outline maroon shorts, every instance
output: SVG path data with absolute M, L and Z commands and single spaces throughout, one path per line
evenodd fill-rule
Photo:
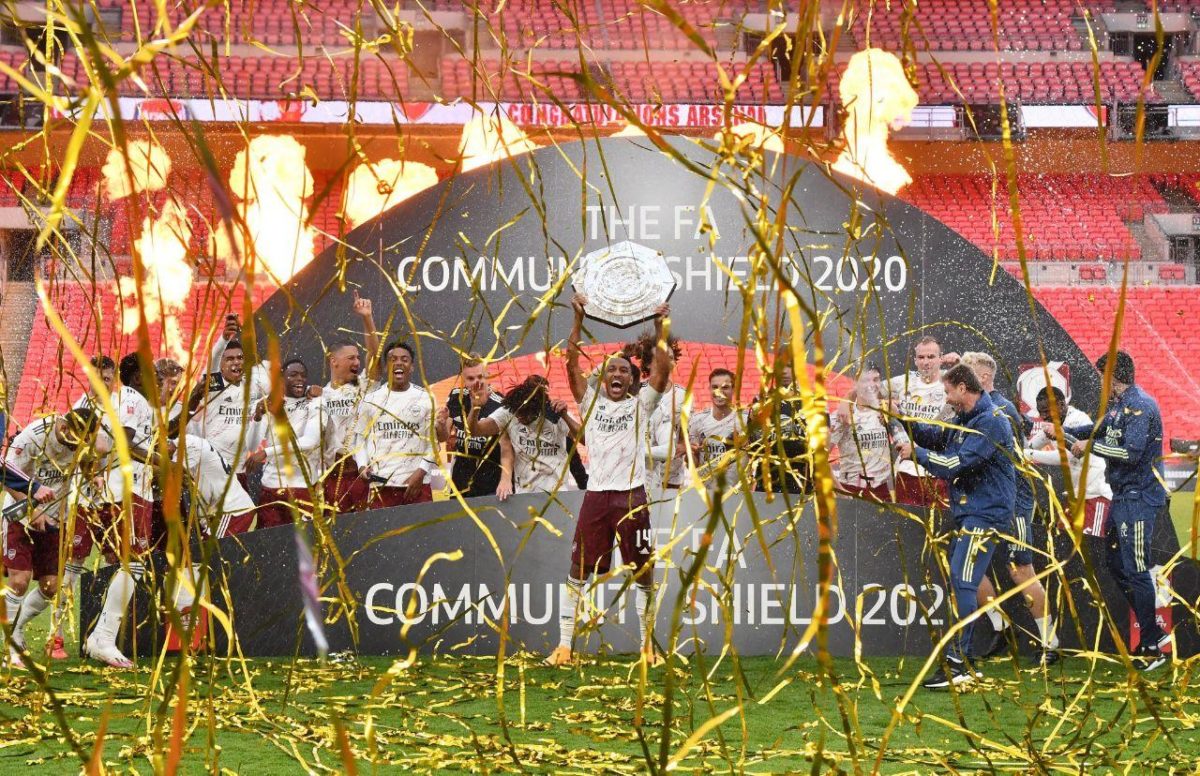
M 396 487 L 378 487 L 374 486 L 370 487 L 366 508 L 370 510 L 429 502 L 433 500 L 431 486 L 425 483 L 415 497 L 409 498 L 406 488 Z
M 348 460 L 329 470 L 324 478 L 323 489 L 326 505 L 338 514 L 354 513 L 365 510 L 368 496 L 368 483 L 359 476 L 358 468 L 355 462 Z
M 223 514 L 214 531 L 217 539 L 247 533 L 254 526 L 257 510 L 253 509 L 237 514 Z
M 1107 530 L 1107 524 L 1110 517 L 1111 507 L 1111 500 L 1104 498 L 1098 497 L 1086 500 L 1085 504 L 1083 533 L 1090 536 L 1105 537 Z
M 572 546 L 570 577 L 581 581 L 592 573 L 603 574 L 610 571 L 614 539 L 619 546 L 623 563 L 634 566 L 638 578 L 652 568 L 654 542 L 645 488 L 639 488 L 629 491 L 586 491 L 578 518 Z
M 928 507 L 935 506 L 941 508 L 948 506 L 949 500 L 947 485 L 944 480 L 931 477 L 922 477 L 901 472 L 897 472 L 895 482 L 895 497 L 896 503 L 913 506 Z
M 60 530 L 39 531 L 27 529 L 23 524 L 14 521 L 7 524 L 4 539 L 4 566 L 15 571 L 32 572 L 35 579 L 57 575 L 60 546 Z
M 839 483 L 839 489 L 845 494 L 862 499 L 884 503 L 892 503 L 892 496 L 886 483 L 873 486 Z
M 258 524 L 257 528 L 261 529 L 293 524 L 293 503 L 303 519 L 310 519 L 312 507 L 311 493 L 308 488 L 283 488 L 277 489 L 264 486 L 261 490 L 260 503 L 257 509 Z
M 124 518 L 122 504 L 101 504 L 86 517 L 82 513 L 77 517 L 76 532 L 72 554 L 73 559 L 80 560 L 86 558 L 95 544 L 99 545 L 107 560 L 113 562 L 122 556 L 122 550 L 127 530 L 130 553 L 135 556 L 143 555 L 151 551 L 154 534 L 154 504 L 136 495 L 131 495 L 131 511 L 127 522 Z

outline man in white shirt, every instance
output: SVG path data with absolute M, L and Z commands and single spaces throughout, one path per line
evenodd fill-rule
M 155 548 L 151 544 L 154 534 L 154 463 L 157 458 L 154 448 L 155 414 L 144 392 L 142 362 L 137 353 L 131 353 L 122 358 L 119 367 L 120 386 L 113 394 L 114 404 L 130 453 L 128 483 L 133 489 L 126 493 L 127 479 L 115 451 L 110 456 L 106 486 L 98 499 L 100 503 L 92 528 L 109 564 L 121 562 L 122 566 L 111 578 L 99 619 L 84 644 L 85 655 L 113 667 L 128 667 L 131 663 L 116 646 L 117 636 L 137 582 L 145 573 L 146 555 Z M 128 520 L 129 554 L 122 547 L 125 530 L 121 524 Z M 112 427 L 105 413 L 101 419 L 111 436 Z M 124 509 L 126 495 L 130 506 L 128 513 Z
M 359 409 L 364 397 L 375 389 L 381 360 L 379 337 L 374 323 L 372 302 L 354 291 L 353 310 L 362 322 L 368 358 L 364 361 L 358 345 L 348 339 L 336 339 L 326 349 L 330 380 L 322 390 L 323 423 L 322 436 L 323 487 L 325 503 L 339 514 L 357 512 L 365 508 L 368 491 L 366 480 L 360 477 L 354 454 L 358 444 L 354 431 L 358 421 Z
M 631 569 L 641 637 L 641 658 L 652 665 L 662 662 L 653 647 L 653 563 L 654 545 L 646 492 L 646 458 L 644 446 L 651 418 L 669 383 L 670 362 L 665 341 L 664 325 L 670 309 L 666 304 L 658 306 L 655 322 L 656 346 L 647 385 L 634 395 L 634 366 L 625 357 L 611 356 L 605 362 L 598 387 L 591 388 L 580 366 L 582 324 L 587 297 L 577 293 L 572 301 L 575 317 L 568 343 L 567 372 L 572 393 L 579 404 L 589 455 L 589 481 L 576 526 L 572 547 L 571 565 L 565 589 L 566 606 L 560 611 L 560 643 L 546 659 L 547 665 L 560 666 L 571 662 L 575 625 L 585 584 L 590 574 L 606 575 L 610 568 L 614 540 L 619 544 L 623 563 Z
M 192 410 L 186 433 L 207 439 L 219 453 L 245 488 L 247 484 L 242 468 L 255 443 L 251 420 L 254 409 L 268 392 L 259 380 L 246 378 L 243 348 L 239 341 L 233 340 L 226 344 L 221 356 L 219 371 L 210 375 L 207 384 L 198 385 L 191 399 Z
M 510 390 L 502 399 L 501 406 L 482 419 L 480 406 L 472 406 L 468 420 L 468 431 L 473 435 L 493 436 L 506 433 L 512 452 L 512 461 L 502 456 L 503 477 L 496 495 L 504 501 L 510 493 L 552 493 L 576 490 L 569 470 L 572 441 L 579 438 L 581 425 L 568 411 L 565 401 L 550 401 L 548 380 L 540 375 L 533 375 Z
M 831 420 L 830 443 L 839 451 L 837 479 L 842 490 L 854 496 L 881 502 L 890 502 L 891 448 L 889 424 L 880 407 L 881 373 L 877 366 L 868 362 L 860 371 L 853 393 L 840 403 Z
M 74 540 L 89 535 L 80 507 L 81 483 L 90 479 L 108 448 L 108 438 L 102 432 L 99 417 L 90 409 L 80 407 L 62 416 L 49 416 L 29 424 L 8 446 L 4 459 L 7 467 L 32 483 L 32 498 L 16 504 L 5 513 L 3 560 L 7 573 L 5 601 L 6 621 L 13 625 L 12 640 L 7 653 L 10 666 L 22 667 L 19 651 L 25 651 L 24 629 L 27 623 L 46 609 L 59 590 L 60 530 L 73 530 L 71 557 L 65 560 L 66 574 L 62 582 L 70 586 L 72 573 L 78 574 L 87 551 L 80 552 L 81 543 Z M 69 525 L 73 510 L 75 525 Z
M 893 377 L 884 384 L 884 398 L 889 399 L 891 415 L 905 421 L 927 423 L 938 420 L 946 409 L 946 396 L 942 378 L 942 367 L 957 363 L 959 355 L 952 353 L 943 355 L 941 343 L 933 336 L 923 336 L 915 345 L 913 350 L 915 371 Z M 946 503 L 948 496 L 945 481 L 932 477 L 914 460 L 901 458 L 895 464 L 895 498 L 897 503 L 925 507 Z M 902 445 L 908 441 L 903 429 L 898 426 L 894 430 L 895 444 Z
M 649 451 L 651 463 L 647 484 L 651 492 L 657 494 L 668 488 L 679 488 L 683 486 L 687 447 L 682 435 L 682 416 L 687 400 L 686 390 L 668 378 L 668 385 L 650 422 L 649 437 Z M 657 345 L 654 332 L 646 332 L 639 336 L 633 347 L 641 362 L 643 375 L 649 375 Z M 671 375 L 683 353 L 677 338 L 671 336 L 666 343 L 666 354 L 670 360 Z
M 1089 456 L 1087 479 L 1083 486 L 1083 494 L 1085 501 L 1083 534 L 1103 538 L 1106 534 L 1113 490 L 1106 480 L 1106 462 L 1101 456 Z M 1027 444 L 1026 459 L 1041 466 L 1060 467 L 1061 461 L 1052 420 L 1051 404 L 1046 388 L 1042 388 L 1036 396 L 1036 406 L 1040 420 L 1036 423 Z M 1086 413 L 1073 406 L 1068 406 L 1063 391 L 1056 387 L 1050 389 L 1054 395 L 1057 407 L 1063 418 L 1061 426 L 1074 428 L 1091 425 L 1093 420 Z M 1075 456 L 1070 450 L 1072 442 L 1068 442 L 1067 461 L 1074 491 L 1078 493 L 1080 488 L 1084 458 Z
M 706 474 L 712 471 L 715 466 L 719 466 L 729 450 L 736 445 L 737 436 L 745 436 L 745 417 L 734 407 L 733 398 L 735 375 L 729 369 L 719 368 L 712 371 L 708 380 L 711 408 L 696 413 L 691 416 L 688 427 L 690 442 L 697 467 Z
M 248 466 L 262 466 L 262 487 L 257 514 L 257 529 L 293 524 L 293 514 L 300 514 L 307 518 L 311 517 L 313 502 L 310 486 L 319 482 L 321 470 L 320 447 L 323 416 L 320 396 L 311 397 L 307 368 L 301 359 L 291 359 L 283 365 L 284 392 L 281 410 L 287 422 L 282 436 L 273 412 L 268 412 L 265 399 L 256 410 L 256 420 L 262 426 L 258 436 L 265 443 L 248 458 Z
M 356 431 L 358 442 L 354 453 L 359 475 L 369 486 L 367 509 L 376 509 L 432 501 L 429 474 L 436 465 L 433 441 L 435 437 L 433 399 L 427 390 L 411 383 L 415 354 L 411 346 L 402 342 L 392 342 L 384 348 L 387 384 L 367 395 L 360 406 Z

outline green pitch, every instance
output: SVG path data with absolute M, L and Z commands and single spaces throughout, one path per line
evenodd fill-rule
M 661 768 L 668 676 L 673 700 L 666 762 L 682 772 L 827 772 L 831 769 L 920 773 L 939 771 L 1097 772 L 1133 765 L 1138 772 L 1200 767 L 1200 695 L 1190 685 L 1190 667 L 1178 664 L 1143 680 L 1117 665 L 1076 657 L 1048 673 L 1020 670 L 1012 660 L 988 663 L 986 681 L 962 694 L 917 690 L 900 715 L 895 711 L 921 669 L 919 660 L 835 660 L 836 689 L 813 657 L 804 657 L 785 670 L 775 658 L 707 660 L 648 671 L 644 685 L 636 663 L 627 657 L 583 658 L 570 670 L 542 668 L 531 654 L 507 659 L 501 680 L 496 658 L 420 658 L 407 668 L 385 659 L 337 662 L 199 659 L 189 672 L 186 714 L 179 714 L 174 660 L 128 673 L 69 661 L 54 665 L 49 680 L 53 698 L 24 673 L 0 676 L 0 773 L 77 773 L 81 756 L 98 756 L 112 772 L 163 773 L 176 740 L 181 773 L 391 773 L 452 770 L 486 772 L 643 772 Z M 72 744 L 63 733 L 55 704 L 71 730 Z

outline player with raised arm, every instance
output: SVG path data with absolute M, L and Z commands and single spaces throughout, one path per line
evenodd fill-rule
M 567 665 L 572 659 L 574 631 L 585 585 L 590 574 L 605 575 L 610 569 L 614 540 L 619 545 L 623 562 L 631 571 L 639 624 L 642 659 L 653 666 L 662 661 L 653 646 L 654 541 L 647 501 L 645 444 L 651 418 L 669 383 L 670 361 L 665 340 L 669 307 L 665 303 L 656 309 L 655 330 L 657 341 L 647 385 L 633 394 L 633 366 L 627 358 L 611 355 L 604 363 L 599 387 L 591 388 L 580 366 L 582 326 L 587 297 L 577 293 L 573 299 L 574 321 L 569 339 L 566 367 L 571 390 L 579 406 L 589 453 L 589 481 L 576 525 L 565 592 L 566 606 L 559 612 L 560 643 L 546 659 L 547 666 Z
M 326 353 L 330 379 L 321 392 L 324 423 L 322 434 L 322 460 L 324 467 L 323 487 L 325 503 L 339 514 L 355 512 L 365 508 L 368 491 L 366 480 L 360 477 L 355 455 L 358 443 L 355 432 L 360 406 L 364 398 L 375 389 L 382 356 L 379 352 L 379 338 L 373 318 L 372 300 L 360 297 L 354 290 L 353 312 L 362 320 L 367 356 L 365 363 L 358 345 L 342 337 L 331 342 Z
M 572 441 L 580 438 L 581 425 L 568 411 L 566 402 L 549 399 L 549 384 L 543 376 L 532 375 L 506 393 L 499 407 L 482 419 L 480 407 L 472 407 L 468 420 L 469 432 L 474 435 L 506 435 L 511 445 L 513 461 L 505 465 L 505 477 L 496 494 L 503 501 L 509 493 L 555 492 L 575 490 L 570 470 Z
M 220 454 L 244 487 L 248 484 L 242 468 L 255 445 L 253 425 L 250 421 L 253 410 L 267 394 L 268 388 L 257 379 L 247 377 L 245 371 L 245 357 L 241 343 L 237 340 L 230 340 L 221 353 L 219 371 L 210 374 L 208 381 L 197 386 L 190 400 L 191 413 L 187 427 L 187 434 L 207 439 Z
M 30 424 L 12 442 L 5 454 L 5 487 L 28 494 L 31 489 L 34 497 L 18 502 L 4 512 L 4 564 L 8 573 L 5 607 L 6 621 L 12 628 L 7 654 L 11 666 L 21 666 L 20 652 L 25 650 L 24 630 L 27 623 L 47 608 L 59 589 L 60 528 L 66 528 L 71 509 L 77 506 L 81 483 L 90 479 L 108 448 L 108 440 L 99 433 L 102 427 L 98 416 L 91 409 L 79 408 L 60 416 L 49 416 Z M 64 563 L 68 577 L 62 581 L 70 585 L 70 573 L 79 573 L 86 552 L 80 555 L 74 537 L 88 533 L 83 518 L 76 508 L 71 557 Z
M 388 375 L 387 384 L 366 396 L 360 406 L 356 433 L 359 441 L 355 452 L 358 474 L 370 488 L 366 508 L 375 509 L 432 501 L 429 475 L 436 465 L 433 441 L 435 435 L 433 401 L 429 392 L 411 382 L 415 353 L 409 344 L 397 341 L 388 344 L 384 350 Z
M 671 336 L 666 343 L 666 352 L 670 365 L 667 387 L 650 422 L 649 437 L 651 465 L 647 482 L 652 492 L 660 493 L 667 488 L 679 488 L 683 486 L 687 447 L 682 435 L 682 416 L 687 400 L 686 390 L 671 379 L 678 361 L 683 355 L 677 338 Z M 641 363 L 643 375 L 649 375 L 658 347 L 655 332 L 644 332 L 633 345 Z
M 301 359 L 291 359 L 283 364 L 284 394 L 282 398 L 282 411 L 288 422 L 281 435 L 273 413 L 267 412 L 268 397 L 255 409 L 255 420 L 262 425 L 258 435 L 265 443 L 249 456 L 248 466 L 262 466 L 262 490 L 257 515 L 257 528 L 269 528 L 293 523 L 293 510 L 310 515 L 314 503 L 309 484 L 320 482 L 321 469 L 320 450 L 322 424 L 324 419 L 320 395 L 313 396 L 309 385 L 307 368 Z

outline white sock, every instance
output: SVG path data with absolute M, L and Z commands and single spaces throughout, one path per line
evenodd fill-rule
M 101 614 L 91 635 L 102 645 L 113 646 L 130 601 L 136 589 L 136 578 L 140 577 L 141 565 L 131 563 L 129 569 L 122 567 L 113 575 L 106 593 Z
M 1041 643 L 1045 649 L 1057 649 L 1059 645 L 1055 624 L 1052 616 L 1047 616 L 1035 620 L 1038 630 Z
M 994 630 L 998 632 L 1003 631 L 1007 626 L 1007 624 L 997 608 L 994 608 L 986 610 L 986 615 Z
M 201 577 L 199 564 L 192 564 L 189 568 L 177 574 L 177 583 L 175 595 L 175 609 L 181 612 L 191 607 L 196 600 Z
M 18 618 L 24 596 L 18 594 L 10 588 L 5 592 L 5 622 L 11 626 L 15 624 Z M 14 637 L 16 637 L 16 631 L 14 627 Z
M 569 578 L 563 587 L 565 594 L 565 600 L 560 610 L 559 624 L 560 630 L 560 637 L 559 646 L 572 649 L 572 645 L 577 616 L 579 612 L 583 582 Z
M 649 604 L 653 591 L 653 587 L 645 587 L 640 584 L 635 584 L 635 609 L 637 613 L 640 631 L 640 645 L 643 650 L 653 644 L 653 620 L 654 614 Z
M 66 623 L 71 609 L 70 604 L 75 592 L 75 585 L 84 568 L 79 564 L 69 562 L 64 565 L 64 573 L 59 586 L 59 594 L 53 617 L 55 630 L 58 637 L 63 637 Z
M 14 628 L 14 634 L 19 634 L 16 638 L 20 643 L 24 643 L 24 628 L 28 623 L 47 608 L 51 601 L 43 595 L 40 585 L 35 583 L 24 598 Z

